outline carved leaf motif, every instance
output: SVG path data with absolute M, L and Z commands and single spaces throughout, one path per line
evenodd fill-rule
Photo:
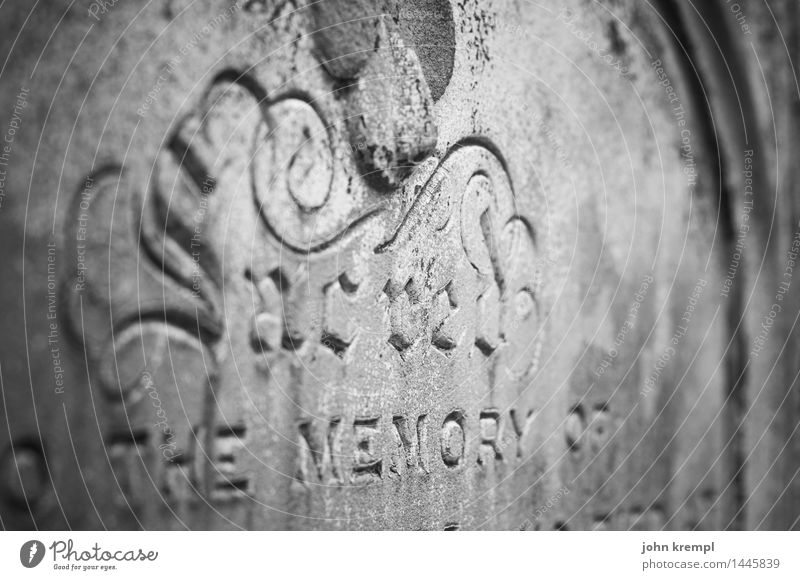
M 158 160 L 156 181 L 143 212 L 141 227 L 141 242 L 145 253 L 164 273 L 185 289 L 190 290 L 195 298 L 203 303 L 196 306 L 214 318 L 218 317 L 219 290 L 215 283 L 220 274 L 220 268 L 209 242 L 207 234 L 210 202 L 216 186 L 216 180 L 192 149 L 185 145 L 181 139 L 174 138 L 168 150 L 161 153 Z
M 105 405 L 100 420 L 112 463 L 119 470 L 121 502 L 138 515 L 165 501 L 181 506 L 198 491 L 204 494 L 205 447 L 218 439 L 228 441 L 230 437 L 208 427 L 208 410 L 216 380 L 217 364 L 211 345 L 222 333 L 221 298 L 222 267 L 214 246 L 219 175 L 236 168 L 253 144 L 255 125 L 245 117 L 261 113 L 256 99 L 241 86 L 224 80 L 210 90 L 197 112 L 183 120 L 156 159 L 155 176 L 146 195 L 140 198 L 131 172 L 112 167 L 89 178 L 77 198 L 68 238 L 75 240 L 75 254 L 80 257 L 79 268 L 68 281 L 68 311 L 74 336 L 85 346 L 98 374 L 91 382 L 98 393 L 98 404 Z M 234 485 L 236 493 L 244 485 L 237 476 L 222 483 Z M 144 480 L 154 482 L 156 486 L 141 486 Z M 220 492 L 225 499 L 234 495 Z

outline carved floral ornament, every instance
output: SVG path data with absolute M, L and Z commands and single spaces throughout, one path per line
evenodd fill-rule
M 402 369 L 426 368 L 442 378 L 454 364 L 480 369 L 487 390 L 517 388 L 535 373 L 543 336 L 536 235 L 531 224 L 516 211 L 514 191 L 502 158 L 488 140 L 476 135 L 437 154 L 432 92 L 419 59 L 390 20 L 380 20 L 378 49 L 360 62 L 331 64 L 329 50 L 319 50 L 331 77 L 356 77 L 351 88 L 336 97 L 350 115 L 340 123 L 322 100 L 294 91 L 269 96 L 250 76 L 225 70 L 213 81 L 194 112 L 179 122 L 157 157 L 151 176 L 134 175 L 122 166 L 91 174 L 75 201 L 73 229 L 66 234 L 82 257 L 80 271 L 68 280 L 70 327 L 97 371 L 91 386 L 108 410 L 102 418 L 113 460 L 114 446 L 132 443 L 158 446 L 164 459 L 196 474 L 200 492 L 253 493 L 251 488 L 231 479 L 224 449 L 243 445 L 248 425 L 214 414 L 231 385 L 218 372 L 228 342 L 245 339 L 254 365 L 264 377 L 279 375 L 282 367 L 322 368 L 344 380 L 357 395 L 362 379 L 348 374 L 353 366 L 384 360 L 404 389 L 421 389 L 421 381 Z M 232 211 L 248 213 L 237 221 L 248 233 L 242 246 L 229 247 Z M 210 457 L 230 485 L 203 484 L 204 456 Z M 369 79 L 388 69 L 398 72 L 389 83 Z M 444 464 L 453 465 L 452 449 L 441 444 Z M 157 399 L 161 422 L 153 426 L 152 406 Z M 313 378 L 299 378 L 291 388 L 301 390 Z M 437 81 L 436 98 L 444 89 Z

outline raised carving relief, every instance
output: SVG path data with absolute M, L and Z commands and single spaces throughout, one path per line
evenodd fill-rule
M 91 230 L 87 254 L 91 264 L 81 285 L 69 280 L 72 329 L 98 371 L 93 387 L 108 408 L 105 430 L 116 469 L 124 473 L 121 497 L 145 518 L 151 486 L 167 508 L 189 513 L 188 505 L 262 501 L 264 472 L 254 434 L 271 431 L 262 392 L 269 389 L 287 398 L 285 413 L 294 417 L 294 433 L 280 433 L 297 467 L 274 475 L 296 494 L 328 494 L 328 489 L 401 484 L 503 465 L 519 468 L 532 409 L 498 407 L 493 393 L 523 390 L 536 372 L 543 334 L 537 235 L 529 219 L 518 212 L 514 189 L 502 158 L 490 141 L 474 135 L 437 154 L 431 95 L 420 63 L 392 21 L 380 20 L 377 49 L 359 66 L 355 85 L 343 95 L 323 98 L 294 91 L 270 96 L 251 76 L 221 71 L 191 114 L 178 122 L 148 178 L 114 167 L 93 178 L 85 211 L 118 231 Z M 237 232 L 240 246 L 227 247 L 230 207 L 247 208 L 241 196 L 250 198 L 247 230 Z M 399 77 L 382 94 L 368 78 L 374 61 L 375 71 L 394 70 Z M 363 118 L 341 124 L 330 116 L 338 98 L 343 109 L 362 111 Z M 247 343 L 251 356 L 227 355 L 227 343 Z M 223 403 L 236 391 L 240 405 L 232 410 Z M 380 101 L 401 107 L 382 112 Z M 257 382 L 241 383 L 243 370 Z M 156 486 L 146 484 L 151 473 L 157 474 Z

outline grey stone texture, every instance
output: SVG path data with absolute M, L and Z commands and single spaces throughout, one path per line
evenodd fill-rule
M 799 527 L 797 350 L 795 330 L 800 303 L 793 267 L 800 240 L 797 164 L 797 6 L 785 0 L 746 6 L 737 14 L 722 0 L 699 6 L 680 0 L 534 3 L 523 0 L 322 0 L 172 0 L 164 2 L 50 2 L 1 6 L 0 143 L 0 246 L 3 256 L 0 365 L 0 522 L 4 528 L 73 529 L 789 529 Z

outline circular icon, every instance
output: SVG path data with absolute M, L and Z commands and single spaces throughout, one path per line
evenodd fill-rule
M 27 568 L 33 568 L 40 564 L 45 555 L 45 545 L 41 542 L 37 540 L 30 540 L 23 544 L 20 550 L 20 560 L 23 566 Z

